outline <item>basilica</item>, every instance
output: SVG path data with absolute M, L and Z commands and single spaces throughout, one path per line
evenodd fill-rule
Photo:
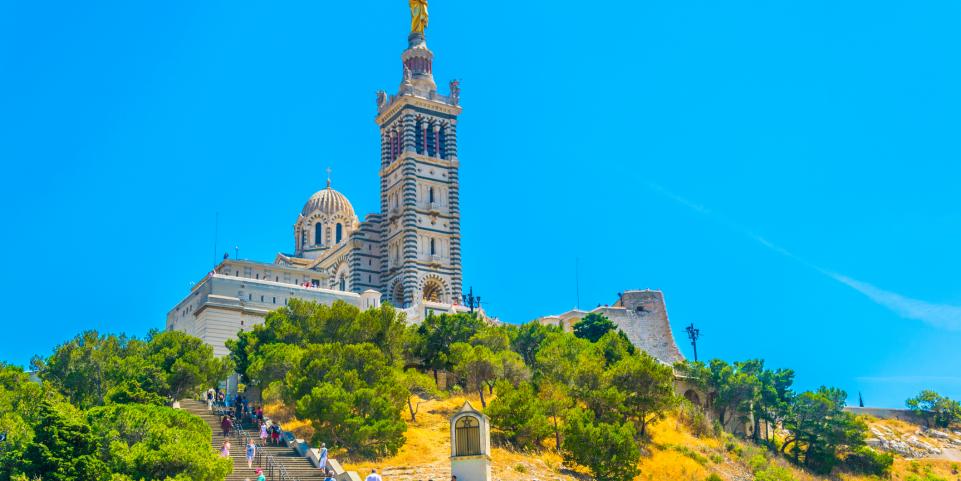
M 401 58 L 403 77 L 395 94 L 377 92 L 375 119 L 380 135 L 380 162 L 369 165 L 380 170 L 380 212 L 367 214 L 361 222 L 347 197 L 332 187 L 329 177 L 325 187 L 313 194 L 294 218 L 292 250 L 278 253 L 272 263 L 226 258 L 192 287 L 190 293 L 167 314 L 166 329 L 183 331 L 200 338 L 213 347 L 216 355 L 228 355 L 224 342 L 262 322 L 269 311 L 280 308 L 295 298 L 330 304 L 339 300 L 363 309 L 378 307 L 384 301 L 404 311 L 409 322 L 419 322 L 431 313 L 451 313 L 472 310 L 462 305 L 462 281 L 457 136 L 457 120 L 461 112 L 459 82 L 450 81 L 448 95 L 439 94 L 432 72 L 434 54 L 428 49 L 424 34 L 427 24 L 426 2 L 411 2 L 411 31 Z M 672 334 L 662 292 L 647 289 L 619 292 L 617 302 L 587 311 L 576 309 L 557 315 L 539 317 L 535 321 L 567 330 L 592 311 L 613 321 L 635 345 L 668 365 L 683 359 Z
M 272 263 L 227 258 L 191 288 L 191 292 L 167 316 L 167 330 L 182 330 L 207 341 L 219 356 L 227 354 L 223 343 L 238 332 L 263 322 L 266 313 L 286 304 L 292 297 L 330 304 L 338 299 L 364 309 L 379 306 L 384 300 L 406 311 L 409 321 L 416 322 L 431 312 L 457 312 L 467 310 L 461 305 L 462 285 L 457 137 L 457 120 L 460 113 L 458 81 L 449 82 L 449 95 L 439 93 L 432 73 L 433 53 L 428 49 L 424 32 L 427 26 L 426 12 L 413 18 L 407 48 L 401 54 L 403 76 L 396 93 L 377 92 L 375 120 L 379 128 L 381 150 L 379 166 L 380 188 L 380 212 L 368 214 L 360 221 L 347 197 L 327 184 L 308 199 L 294 220 L 292 250 L 278 253 Z

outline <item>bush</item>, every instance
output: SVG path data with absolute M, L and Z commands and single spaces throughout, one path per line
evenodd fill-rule
M 711 473 L 705 480 L 706 481 L 725 481 L 719 475 L 715 473 Z
M 682 424 L 688 427 L 693 435 L 697 437 L 711 436 L 715 434 L 714 426 L 703 410 L 686 399 L 682 399 L 678 407 L 678 418 Z
M 502 381 L 497 384 L 498 397 L 491 402 L 486 412 L 490 417 L 492 426 L 499 430 L 507 441 L 520 448 L 537 448 L 541 440 L 550 435 L 552 431 L 540 402 L 530 383 L 523 383 L 516 388 L 508 382 Z
M 851 470 L 855 472 L 884 477 L 890 476 L 892 466 L 894 459 L 893 455 L 886 453 L 881 453 L 865 446 L 858 448 L 845 459 L 844 464 Z
M 671 449 L 691 459 L 701 465 L 706 466 L 709 462 L 708 458 L 693 450 L 685 446 L 673 445 Z
M 630 481 L 639 474 L 637 466 L 640 456 L 640 452 L 635 441 L 635 430 L 632 423 L 626 422 L 622 424 L 596 423 L 592 412 L 575 409 L 570 412 L 564 431 L 565 435 L 562 445 L 564 459 L 588 468 L 597 481 Z

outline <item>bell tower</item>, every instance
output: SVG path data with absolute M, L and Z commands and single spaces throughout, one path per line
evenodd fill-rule
M 450 95 L 439 94 L 432 74 L 433 53 L 428 49 L 423 31 L 426 26 L 426 1 L 416 13 L 412 5 L 413 30 L 408 37 L 408 47 L 401 55 L 403 77 L 396 95 L 389 95 L 383 91 L 377 93 L 378 112 L 376 118 L 381 133 L 381 260 L 382 287 L 386 298 L 397 307 L 408 307 L 424 302 L 459 303 L 462 294 L 458 161 L 456 134 L 458 116 L 461 112 L 458 81 L 450 81 Z

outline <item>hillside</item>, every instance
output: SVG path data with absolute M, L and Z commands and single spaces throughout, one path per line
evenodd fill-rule
M 781 481 L 818 481 L 831 479 L 809 474 L 780 459 L 772 460 L 765 450 L 727 435 L 720 437 L 696 437 L 674 414 L 651 428 L 652 441 L 641 460 L 639 480 L 703 481 L 713 473 L 728 481 L 748 481 L 756 478 L 755 472 L 765 471 L 766 479 Z M 388 481 L 405 481 L 448 480 L 450 475 L 449 460 L 450 451 L 448 417 L 467 400 L 480 407 L 479 400 L 471 397 L 454 396 L 447 399 L 427 401 L 422 404 L 415 423 L 408 421 L 407 442 L 396 456 L 376 461 L 355 462 L 342 456 L 337 457 L 346 468 L 364 474 L 374 467 L 381 469 Z M 541 452 L 519 452 L 495 446 L 492 454 L 494 479 L 502 481 L 583 481 L 590 478 L 585 473 L 567 469 L 559 455 L 553 452 L 553 443 L 548 443 Z M 961 481 L 959 462 L 948 459 L 927 458 L 911 460 L 897 456 L 891 479 L 897 481 L 927 481 L 932 480 Z M 898 421 L 868 419 L 874 429 L 888 429 L 905 436 L 914 435 L 919 427 Z M 292 419 L 276 404 L 267 409 L 278 418 L 288 420 L 284 425 L 309 440 L 310 429 L 306 424 Z M 866 481 L 877 478 L 843 475 L 838 478 L 847 481 Z M 940 446 L 935 439 L 925 437 L 925 441 Z

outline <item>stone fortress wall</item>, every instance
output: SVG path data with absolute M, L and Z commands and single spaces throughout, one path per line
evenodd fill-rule
M 598 313 L 605 316 L 617 325 L 634 345 L 665 364 L 673 364 L 684 359 L 676 344 L 671 328 L 662 291 L 646 289 L 644 290 L 631 290 L 620 293 L 617 302 L 611 306 L 600 306 L 590 311 L 576 309 L 557 315 L 540 317 L 537 321 L 543 324 L 559 326 L 568 331 L 574 330 L 572 326 L 589 313 Z

